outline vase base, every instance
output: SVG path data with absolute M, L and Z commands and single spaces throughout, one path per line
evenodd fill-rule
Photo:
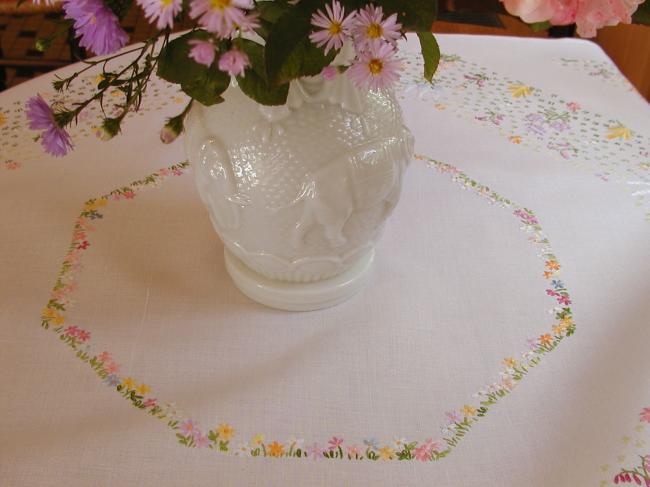
M 350 298 L 362 289 L 369 280 L 372 273 L 375 252 L 373 248 L 363 256 L 349 269 L 341 274 L 322 281 L 303 283 L 276 281 L 265 277 L 253 271 L 225 247 L 224 252 L 226 268 L 236 286 L 244 295 L 257 302 L 273 308 L 289 311 L 311 311 L 330 307 L 341 303 Z

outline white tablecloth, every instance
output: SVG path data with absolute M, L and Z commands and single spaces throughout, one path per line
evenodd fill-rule
M 444 57 L 433 87 L 419 81 L 416 41 L 409 39 L 399 95 L 407 123 L 416 137 L 416 157 L 408 170 L 403 195 L 378 247 L 376 279 L 362 294 L 336 308 L 310 313 L 286 313 L 263 308 L 239 294 L 225 273 L 221 245 L 197 196 L 179 141 L 164 147 L 157 138 L 164 117 L 181 111 L 185 99 L 175 88 L 157 80 L 144 111 L 130 117 L 122 135 L 107 143 L 97 140 L 98 108 L 72 130 L 76 150 L 64 160 L 45 157 L 27 127 L 22 104 L 37 91 L 52 100 L 52 73 L 0 94 L 0 371 L 0 485 L 270 485 L 583 486 L 642 480 L 644 457 L 650 449 L 650 283 L 650 108 L 596 45 L 580 40 L 542 40 L 440 35 Z M 82 79 L 73 98 L 80 96 L 96 81 L 93 73 Z

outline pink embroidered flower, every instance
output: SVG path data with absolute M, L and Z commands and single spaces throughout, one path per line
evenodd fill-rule
M 244 76 L 246 68 L 250 66 L 250 62 L 248 56 L 242 51 L 236 49 L 232 49 L 221 55 L 219 59 L 218 66 L 220 70 L 229 74 L 232 76 Z
M 432 451 L 429 444 L 423 444 L 415 449 L 414 451 L 414 455 L 417 460 L 422 461 L 427 461 L 431 460 L 431 455 Z
M 568 109 L 572 112 L 577 112 L 582 107 L 576 102 L 568 102 L 566 105 Z
M 325 47 L 325 54 L 332 49 L 340 50 L 345 40 L 349 37 L 353 24 L 355 16 L 354 12 L 345 17 L 345 9 L 337 0 L 333 0 L 331 6 L 328 4 L 325 5 L 326 12 L 319 10 L 312 15 L 311 24 L 316 27 L 321 29 L 310 33 L 310 41 L 319 47 Z
M 152 408 L 156 406 L 157 404 L 157 399 L 153 398 L 148 398 L 150 399 L 145 400 L 143 404 L 144 407 L 147 408 Z
M 112 362 L 106 363 L 104 364 L 104 368 L 107 372 L 111 374 L 115 374 L 119 372 L 119 367 L 117 363 L 110 361 Z
M 549 289 L 546 290 L 547 295 L 554 297 L 559 295 L 558 294 L 558 293 L 553 290 Z
M 205 41 L 196 39 L 189 40 L 189 45 L 193 46 L 189 53 L 189 57 L 198 63 L 210 67 L 214 61 L 216 54 L 215 47 L 213 43 L 209 41 Z
M 350 457 L 355 458 L 356 458 L 361 455 L 361 451 L 359 449 L 356 445 L 352 445 L 347 447 L 347 453 Z
M 376 90 L 388 87 L 399 79 L 399 74 L 400 62 L 395 56 L 395 48 L 386 42 L 378 47 L 373 46 L 361 53 L 352 65 L 347 72 L 351 79 L 358 87 Z
M 328 442 L 329 446 L 328 449 L 331 450 L 337 449 L 343 442 L 343 439 L 339 438 L 338 438 L 334 436 Z
M 197 448 L 204 448 L 208 446 L 209 445 L 209 441 L 207 437 L 200 432 L 197 432 L 194 436 L 194 438 L 195 444 Z
M 98 360 L 102 362 L 108 362 L 112 360 L 111 354 L 109 352 L 103 351 L 105 352 L 101 352 L 97 357 Z
M 452 424 L 460 422 L 464 419 L 463 418 L 457 411 L 449 411 L 445 413 L 445 414 L 448 424 Z
M 82 250 L 83 250 L 87 249 L 90 245 L 90 243 L 89 242 L 84 240 L 84 241 L 80 243 L 77 247 L 77 249 Z
M 85 342 L 89 340 L 91 336 L 91 334 L 89 331 L 83 330 L 79 330 L 77 334 L 77 338 L 82 342 Z
M 557 299 L 558 303 L 567 306 L 569 305 L 573 302 L 566 296 L 559 296 Z
M 21 164 L 18 162 L 14 161 L 10 161 L 5 163 L 5 168 L 8 170 L 15 170 L 19 168 L 20 168 Z
M 180 169 L 177 168 L 172 171 L 172 172 L 174 176 L 179 176 L 183 175 L 183 171 Z
M 76 337 L 74 336 L 77 336 L 80 330 L 77 326 L 73 325 L 69 326 L 64 330 L 64 335 Z
M 307 446 L 306 452 L 308 456 L 312 457 L 312 459 L 317 460 L 321 458 L 322 458 L 323 452 L 322 448 L 316 443 L 315 443 L 308 447 Z
M 644 407 L 640 413 L 640 421 L 650 423 L 650 407 L 646 407 L 645 409 Z
M 186 436 L 191 435 L 193 435 L 197 428 L 196 429 L 196 424 L 191 420 L 185 420 L 187 421 L 183 421 L 180 425 L 179 428 L 182 434 Z
M 380 43 L 387 42 L 394 44 L 401 36 L 401 24 L 397 22 L 397 14 L 395 13 L 384 19 L 382 7 L 376 7 L 373 5 L 368 5 L 360 10 L 355 19 L 355 24 L 352 32 L 357 50 L 362 50 L 370 46 L 379 47 Z
M 127 191 L 123 193 L 123 197 L 126 199 L 131 199 L 135 198 L 135 193 L 132 191 Z
M 172 28 L 175 16 L 179 14 L 182 9 L 182 0 L 137 0 L 137 4 L 144 10 L 145 16 L 150 23 L 156 22 L 156 27 L 161 30 L 167 27 Z
M 167 176 L 169 173 L 170 172 L 169 169 L 165 168 L 163 168 L 159 170 L 158 173 L 160 176 Z
M 238 26 L 251 26 L 251 20 L 246 18 L 246 9 L 251 9 L 254 5 L 252 0 L 192 0 L 190 7 L 190 16 L 194 19 L 198 19 L 199 24 L 209 31 L 215 33 L 222 38 L 229 37 Z

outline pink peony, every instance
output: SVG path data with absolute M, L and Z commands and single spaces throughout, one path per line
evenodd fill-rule
M 577 33 L 582 37 L 594 37 L 598 28 L 602 27 L 631 22 L 631 16 L 643 0 L 501 0 L 509 13 L 520 17 L 526 22 L 531 23 L 548 21 L 554 25 L 564 25 L 575 23 L 577 27 Z

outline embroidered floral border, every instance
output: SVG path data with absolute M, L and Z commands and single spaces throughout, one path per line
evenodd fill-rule
M 98 347 L 92 340 L 92 332 L 67 322 L 67 313 L 73 304 L 71 297 L 76 289 L 75 279 L 82 269 L 82 257 L 91 245 L 91 235 L 104 216 L 105 209 L 110 205 L 134 199 L 141 191 L 157 186 L 169 177 L 179 176 L 188 170 L 188 163 L 177 164 L 160 170 L 143 179 L 87 201 L 75 223 L 71 242 L 46 307 L 42 310 L 41 323 L 43 328 L 52 332 L 109 387 L 113 389 L 135 407 L 164 422 L 182 446 L 193 448 L 209 448 L 221 453 L 257 457 L 365 460 L 397 460 L 436 461 L 448 456 L 478 421 L 486 415 L 491 407 L 511 392 L 522 379 L 566 338 L 575 332 L 569 292 L 559 277 L 561 266 L 534 212 L 515 203 L 474 180 L 453 166 L 424 156 L 416 156 L 438 172 L 447 175 L 463 189 L 471 190 L 491 203 L 509 211 L 536 250 L 542 261 L 541 271 L 549 283 L 544 293 L 554 302 L 550 311 L 554 319 L 553 324 L 536 338 L 529 339 L 525 350 L 517 357 L 503 358 L 503 368 L 497 381 L 487 385 L 475 394 L 476 399 L 446 413 L 440 437 L 411 440 L 396 438 L 391 441 L 381 441 L 371 438 L 354 443 L 335 435 L 320 443 L 293 437 L 287 441 L 269 440 L 262 433 L 235 446 L 231 444 L 235 436 L 235 427 L 223 422 L 213 429 L 203 429 L 192 419 L 178 410 L 174 404 L 163 403 L 156 397 L 150 386 L 132 377 L 122 374 L 113 354 Z
M 600 487 L 605 487 L 609 485 L 629 484 L 650 487 L 650 451 L 647 440 L 648 436 L 647 427 L 644 423 L 650 424 L 650 406 L 642 408 L 638 415 L 638 424 L 635 426 L 634 431 L 626 435 L 621 438 L 622 450 L 616 457 L 617 467 L 612 468 L 610 464 L 600 465 L 601 472 L 605 477 L 600 482 Z
M 432 84 L 421 79 L 421 61 L 416 54 L 408 52 L 399 95 L 402 99 L 414 94 L 423 103 L 430 101 L 432 106 L 439 111 L 449 111 L 464 120 L 469 120 L 492 129 L 513 144 L 524 146 L 539 152 L 545 152 L 564 160 L 606 182 L 611 181 L 618 183 L 634 198 L 635 204 L 643 209 L 646 221 L 650 220 L 650 137 L 628 126 L 622 121 L 587 109 L 574 100 L 550 93 L 516 79 L 509 78 L 476 63 L 470 62 L 455 54 L 443 54 Z

